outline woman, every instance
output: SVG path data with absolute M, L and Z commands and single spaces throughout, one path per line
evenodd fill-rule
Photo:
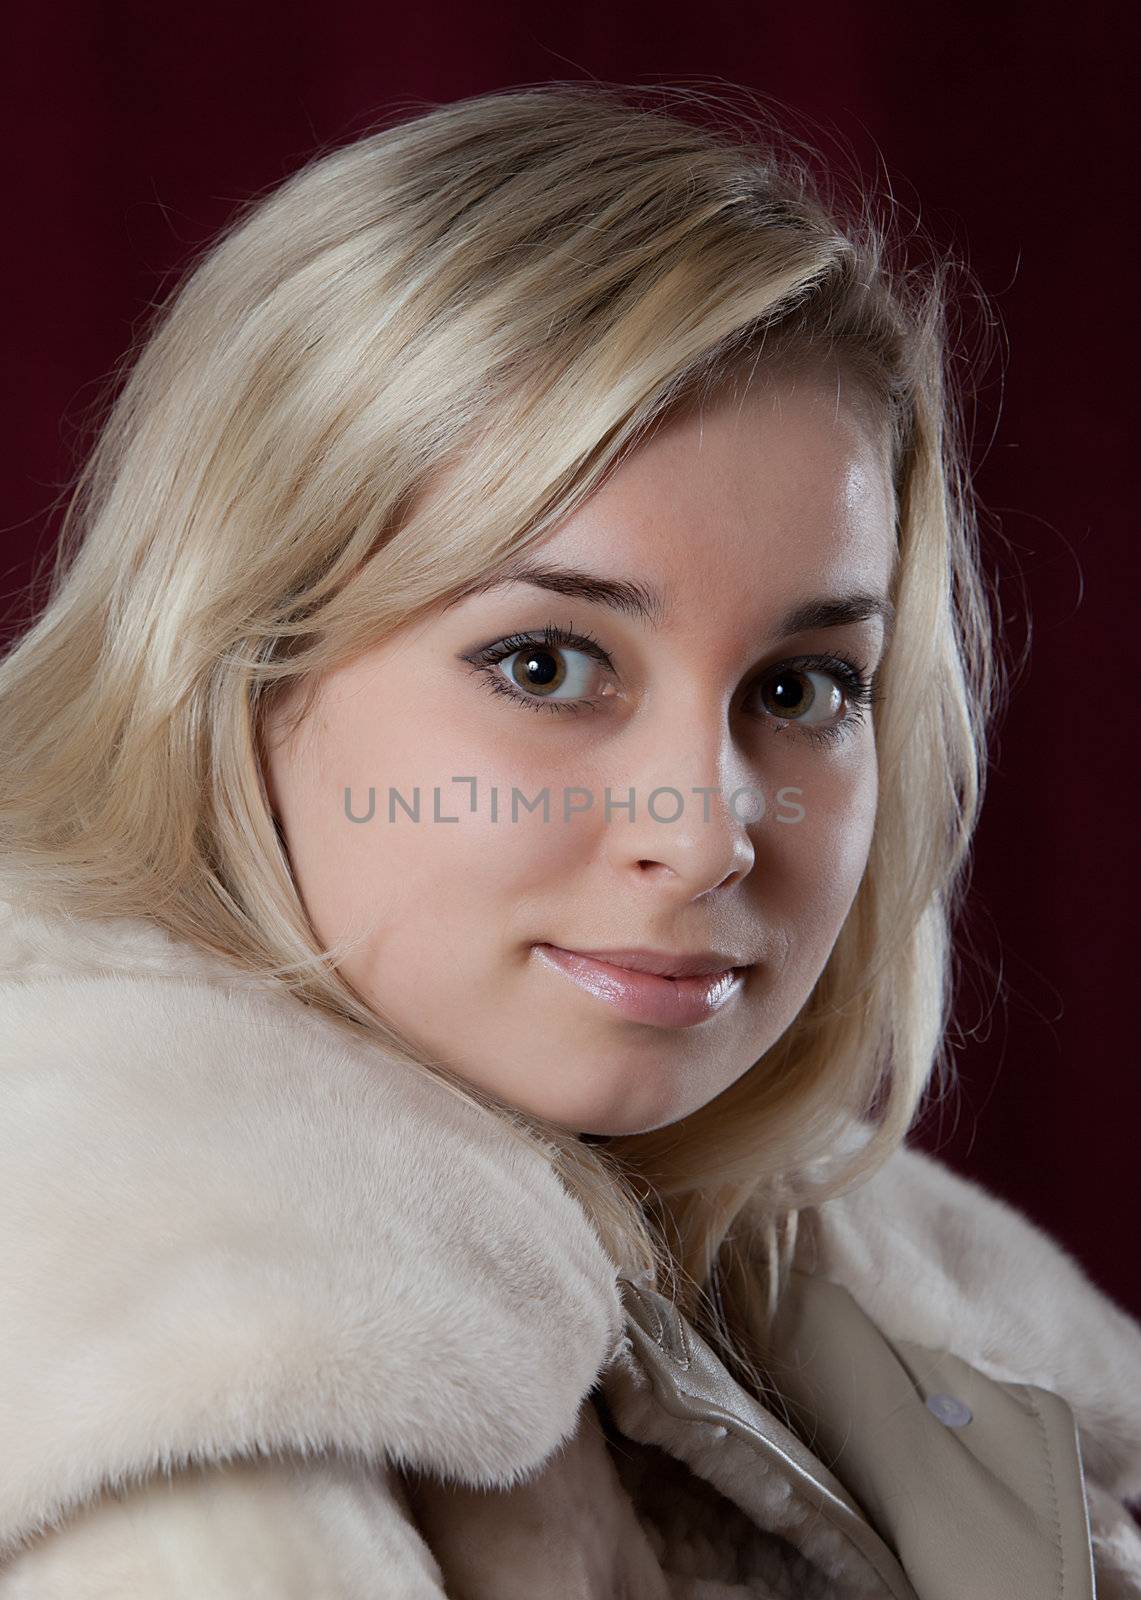
M 606 86 L 547 85 L 447 104 L 318 159 L 238 217 L 164 309 L 136 358 L 70 505 L 55 595 L 1 668 L 5 1043 L 0 1597 L 586 1596 L 1091 1596 L 1141 1592 L 1141 1541 L 1124 1503 L 1141 1495 L 1141 1329 L 1028 1219 L 904 1143 L 932 1077 L 945 1073 L 950 932 L 976 816 L 997 671 L 943 344 L 944 276 L 905 272 L 870 204 L 845 220 L 777 138 L 712 132 Z

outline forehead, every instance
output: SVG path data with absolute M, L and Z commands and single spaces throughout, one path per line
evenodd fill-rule
M 890 436 L 886 411 L 843 375 L 813 368 L 780 376 L 757 376 L 745 392 L 719 391 L 697 403 L 693 401 L 667 417 L 610 478 L 599 494 L 651 493 L 661 479 L 671 493 L 683 492 L 688 479 L 705 495 L 713 488 L 720 506 L 744 495 L 762 504 L 779 504 L 791 497 L 820 501 L 838 492 L 849 498 L 851 479 L 891 483 Z
M 729 651 L 770 638 L 879 619 L 890 636 L 895 618 L 889 591 L 896 554 L 895 515 L 886 420 L 819 381 L 751 392 L 747 403 L 718 401 L 677 414 L 641 445 L 586 503 L 551 532 L 460 590 L 444 609 L 487 593 L 520 596 L 544 590 L 590 604 L 604 605 L 654 632 L 666 630 L 672 639 L 706 639 L 712 626 Z
M 816 580 L 886 586 L 895 552 L 895 502 L 892 488 L 887 420 L 853 386 L 813 373 L 759 381 L 743 396 L 716 396 L 669 418 L 620 465 L 591 499 L 531 550 L 549 560 L 585 563 L 610 575 L 637 573 L 658 597 L 660 621 L 666 621 L 684 596 L 761 585 L 775 592 Z

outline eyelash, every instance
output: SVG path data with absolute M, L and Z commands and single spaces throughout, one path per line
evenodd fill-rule
M 466 658 L 490 691 L 539 712 L 580 714 L 584 709 L 597 710 L 597 705 L 589 700 L 561 701 L 527 695 L 511 686 L 496 666 L 520 650 L 536 646 L 572 648 L 583 652 L 613 673 L 614 666 L 607 652 L 589 632 L 581 633 L 548 623 L 540 633 L 513 634 Z M 765 715 L 781 728 L 793 728 L 800 736 L 821 744 L 835 744 L 863 722 L 868 709 L 880 702 L 881 694 L 864 669 L 845 654 L 834 654 L 794 656 L 767 671 L 758 682 L 790 670 L 813 670 L 831 673 L 843 691 L 851 710 L 840 722 L 818 727 Z

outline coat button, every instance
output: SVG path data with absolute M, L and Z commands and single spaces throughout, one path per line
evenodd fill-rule
M 936 1393 L 927 1398 L 926 1405 L 941 1422 L 950 1427 L 960 1427 L 972 1421 L 972 1412 L 966 1404 L 954 1396 L 943 1393 Z

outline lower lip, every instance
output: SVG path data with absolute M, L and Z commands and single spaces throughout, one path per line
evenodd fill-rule
M 662 1027 L 688 1027 L 709 1019 L 743 988 L 745 968 L 735 968 L 716 974 L 678 978 L 668 978 L 615 965 L 544 943 L 533 946 L 538 955 L 585 991 L 608 1004 L 627 1019 Z

